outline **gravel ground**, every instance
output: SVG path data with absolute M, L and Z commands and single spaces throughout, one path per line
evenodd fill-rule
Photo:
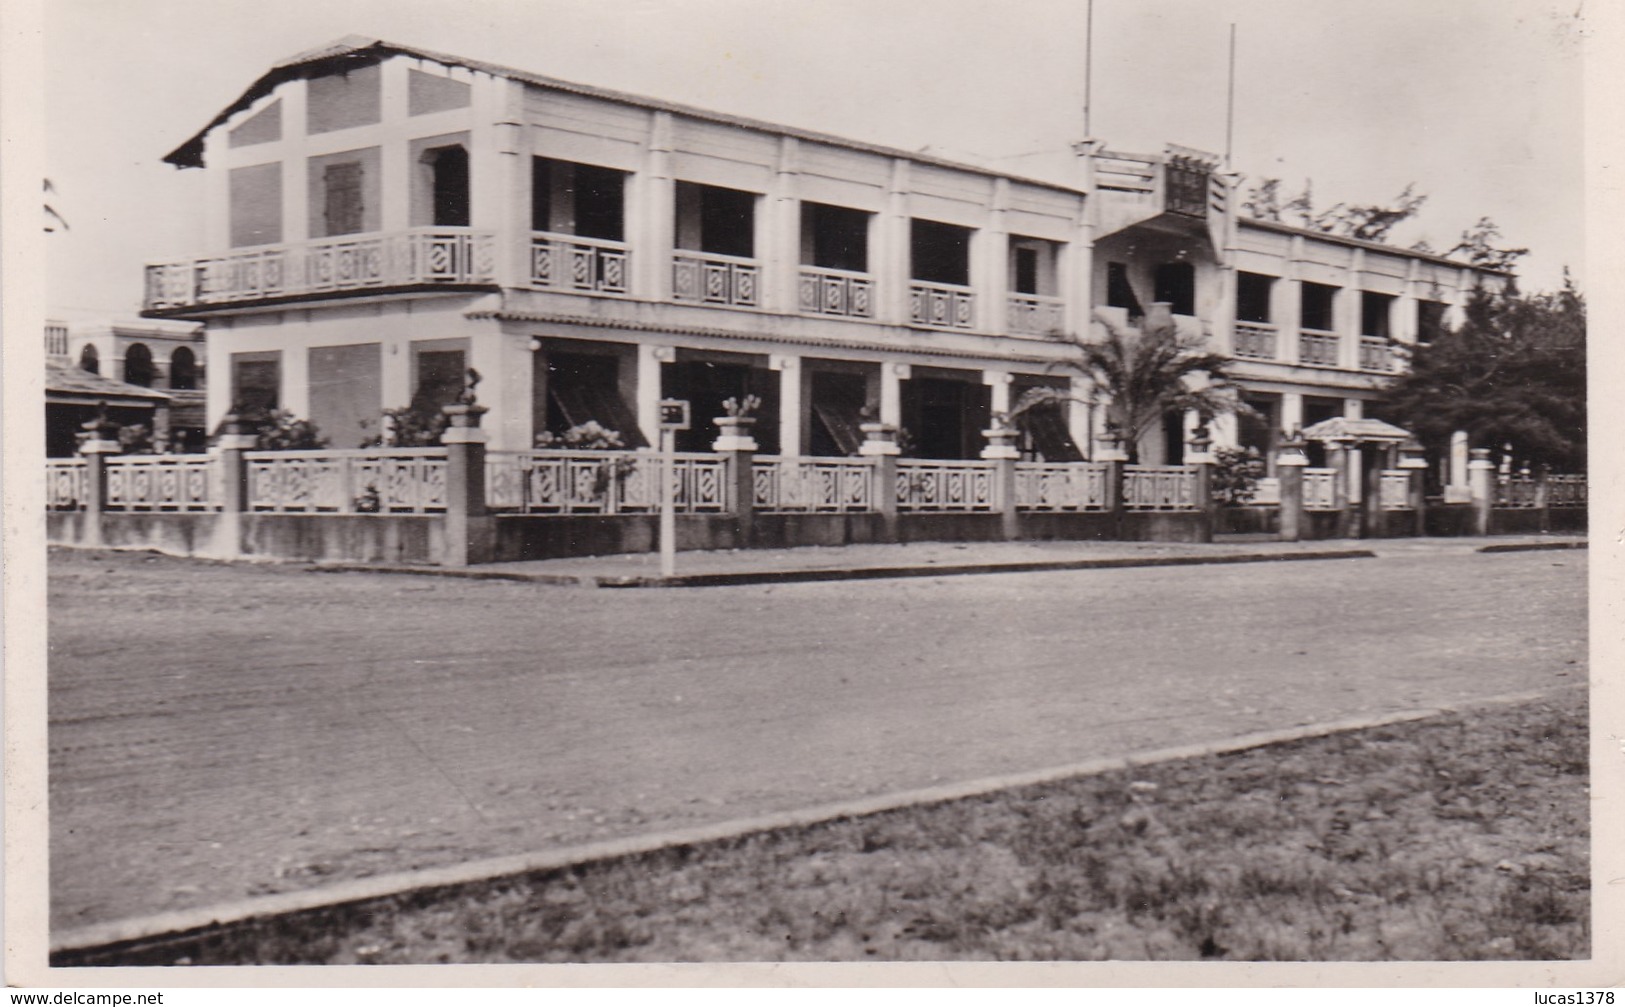
M 752 815 L 840 799 L 1291 725 L 1584 680 L 1585 553 L 1475 554 L 1418 550 L 1364 560 L 625 592 L 393 575 L 312 573 L 293 567 L 218 564 L 135 554 L 53 552 L 50 573 L 50 781 L 53 927 L 71 927 L 382 873 Z

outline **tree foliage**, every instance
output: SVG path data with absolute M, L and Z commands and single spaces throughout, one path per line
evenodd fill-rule
M 1280 178 L 1264 178 L 1253 188 L 1242 205 L 1243 210 L 1256 219 L 1284 222 L 1296 218 L 1297 226 L 1353 239 L 1377 242 L 1384 241 L 1393 227 L 1417 214 L 1428 197 L 1415 192 L 1415 183 L 1410 184 L 1389 204 L 1354 204 L 1338 203 L 1324 210 L 1315 210 L 1311 182 L 1306 181 L 1302 191 L 1289 199 L 1283 199 Z
M 1510 272 L 1518 259 L 1528 254 L 1529 248 L 1502 248 L 1495 245 L 1501 236 L 1498 226 L 1488 217 L 1482 217 L 1473 227 L 1464 231 L 1460 241 L 1446 254 L 1451 255 L 1463 254 L 1472 265 L 1484 268 Z
M 1469 300 L 1463 325 L 1411 350 L 1409 368 L 1384 391 L 1383 414 L 1412 430 L 1435 457 L 1447 450 L 1451 433 L 1466 430 L 1472 445 L 1500 450 L 1509 444 L 1516 463 L 1569 472 L 1584 471 L 1586 450 L 1586 359 L 1584 298 L 1567 278 L 1562 291 L 1524 296 L 1512 288 L 1500 293 L 1478 288 Z

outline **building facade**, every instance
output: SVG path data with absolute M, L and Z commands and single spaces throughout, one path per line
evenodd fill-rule
M 80 424 L 94 416 L 99 402 L 108 401 L 111 416 L 126 426 L 138 424 L 147 428 L 158 451 L 199 452 L 207 448 L 205 329 L 199 323 L 150 319 L 112 319 L 96 316 L 48 320 L 45 331 L 49 402 L 57 408 L 48 412 L 47 451 L 52 456 L 73 455 Z
M 372 39 L 349 38 L 275 66 L 167 160 L 206 172 L 208 248 L 193 259 L 147 267 L 145 314 L 207 323 L 209 429 L 230 411 L 283 409 L 314 421 L 335 448 L 353 448 L 381 433 L 384 410 L 410 408 L 432 416 L 461 393 L 467 368 L 477 370 L 492 450 L 515 450 L 593 420 L 633 447 L 653 441 L 662 397 L 690 400 L 696 426 L 679 436 L 679 450 L 708 450 L 726 399 L 761 398 L 754 438 L 768 455 L 853 455 L 865 418 L 900 427 L 907 452 L 923 458 L 977 458 L 989 423 L 1034 385 L 1065 389 L 1071 397 L 1024 419 L 1025 455 L 1056 461 L 1093 457 L 1106 432 L 1102 398 L 1075 369 L 1076 341 L 1168 308 L 1177 326 L 1236 359 L 1235 374 L 1259 417 L 1220 419 L 1217 440 L 1269 449 L 1280 434 L 1334 416 L 1361 417 L 1410 344 L 1456 319 L 1469 291 L 1488 276 L 1446 259 L 1237 217 L 1236 181 L 1209 155 L 1179 147 L 1137 156 L 1080 144 L 1076 179 L 1062 184 L 614 92 Z M 1147 463 L 1177 463 L 1196 418 L 1175 416 L 1138 446 Z

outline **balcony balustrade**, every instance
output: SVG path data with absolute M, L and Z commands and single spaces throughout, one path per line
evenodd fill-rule
M 677 251 L 673 258 L 673 297 L 676 301 L 751 308 L 760 307 L 760 265 L 757 260 L 711 253 Z
M 1234 356 L 1241 359 L 1274 360 L 1278 358 L 1276 326 L 1269 324 L 1237 321 L 1234 326 Z
M 263 246 L 229 254 L 147 266 L 144 307 L 149 310 L 247 302 L 290 296 L 429 284 L 488 284 L 495 281 L 495 245 L 493 233 L 461 228 L 418 228 L 401 232 L 324 238 L 296 244 Z
M 912 280 L 910 284 L 910 324 L 939 328 L 970 329 L 975 325 L 974 293 L 969 287 Z
M 870 318 L 874 317 L 874 286 L 872 278 L 863 273 L 809 266 L 801 266 L 798 285 L 798 303 L 800 311 L 804 313 Z
M 532 232 L 529 283 L 535 288 L 594 294 L 623 295 L 630 293 L 629 250 L 625 243 L 585 237 L 544 232 Z
M 1048 336 L 1054 337 L 1061 335 L 1064 329 L 1064 303 L 1060 298 L 1030 294 L 1009 294 L 1007 300 L 1007 331 L 1013 334 Z
M 1339 337 L 1334 333 L 1312 330 L 1305 330 L 1299 336 L 1299 363 L 1312 366 L 1333 367 L 1339 366 Z
M 1391 346 L 1385 337 L 1361 336 L 1359 351 L 1359 366 L 1362 371 L 1391 372 L 1395 369 L 1394 353 Z

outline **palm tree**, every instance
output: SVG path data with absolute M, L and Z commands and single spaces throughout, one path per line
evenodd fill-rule
M 1154 312 L 1137 327 L 1123 327 L 1104 317 L 1100 318 L 1108 337 L 1098 342 L 1074 336 L 1078 359 L 1070 365 L 1090 378 L 1096 394 L 1106 399 L 1108 423 L 1123 440 L 1131 462 L 1137 460 L 1139 440 L 1169 412 L 1196 411 L 1204 423 L 1219 415 L 1234 413 L 1252 414 L 1252 409 L 1240 401 L 1226 369 L 1231 361 L 1227 356 L 1206 350 L 1206 336 L 1182 336 L 1166 312 L 1159 320 Z M 1066 392 L 1050 388 L 1033 388 L 1024 393 L 1009 413 L 996 419 L 1008 426 L 1022 414 L 1042 404 L 1072 399 Z

